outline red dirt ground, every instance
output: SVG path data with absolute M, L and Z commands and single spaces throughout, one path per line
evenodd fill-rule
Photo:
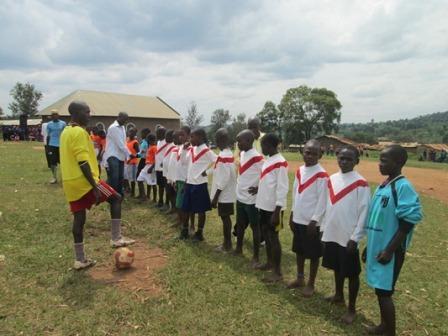
M 110 259 L 106 262 L 95 266 L 88 272 L 93 279 L 105 284 L 113 284 L 119 288 L 134 292 L 137 298 L 144 299 L 149 296 L 150 297 L 159 296 L 163 290 L 162 286 L 158 282 L 155 273 L 166 265 L 167 258 L 159 248 L 148 248 L 143 242 L 138 242 L 129 247 L 135 254 L 134 262 L 130 269 L 124 270 L 117 270 L 115 267 L 112 252 Z
M 448 174 L 446 171 L 433 169 L 423 168 L 405 167 L 403 173 L 411 182 L 414 185 L 418 192 L 436 198 L 441 201 L 448 204 Z M 372 182 L 379 183 L 383 182 L 385 178 L 379 172 L 377 162 L 367 161 L 361 161 L 361 163 L 356 167 L 357 171 L 369 181 Z M 338 171 L 338 168 L 336 160 L 324 160 L 320 161 L 322 165 L 330 175 Z M 299 161 L 290 161 L 289 163 L 290 171 L 296 171 L 299 166 L 304 163 Z

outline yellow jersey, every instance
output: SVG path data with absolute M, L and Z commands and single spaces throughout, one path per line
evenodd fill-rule
M 94 179 L 97 183 L 99 180 L 99 173 L 98 164 L 93 144 L 87 131 L 82 127 L 75 125 L 68 125 L 62 132 L 60 140 L 60 163 L 63 188 L 66 198 L 70 202 L 78 200 L 91 190 L 92 187 L 82 172 L 78 162 L 88 161 Z

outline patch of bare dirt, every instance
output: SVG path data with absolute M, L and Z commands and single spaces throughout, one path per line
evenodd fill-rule
M 42 151 L 46 150 L 45 149 L 45 147 L 43 146 L 35 146 L 31 147 L 35 150 Z
M 440 170 L 425 168 L 405 167 L 403 173 L 411 182 L 419 193 L 434 197 L 443 202 L 448 204 L 448 174 L 445 170 Z M 379 173 L 378 164 L 377 162 L 369 161 L 361 161 L 356 170 L 369 181 L 380 184 L 386 178 Z M 336 160 L 331 160 L 325 159 L 321 161 L 322 166 L 326 169 L 329 174 L 333 174 L 339 170 Z M 299 166 L 303 164 L 301 161 L 293 161 L 288 163 L 291 171 L 296 171 Z
M 156 276 L 156 272 L 165 266 L 167 258 L 159 247 L 151 248 L 141 242 L 137 242 L 129 247 L 135 254 L 135 258 L 131 268 L 124 270 L 118 270 L 115 266 L 112 252 L 108 261 L 104 263 L 95 265 L 89 272 L 90 276 L 97 281 L 106 284 L 111 284 L 121 289 L 133 292 L 138 298 L 151 296 L 150 297 L 158 296 L 162 293 L 163 289 Z

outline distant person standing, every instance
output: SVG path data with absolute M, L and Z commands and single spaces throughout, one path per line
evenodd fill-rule
M 120 112 L 118 115 L 117 120 L 109 126 L 106 137 L 106 147 L 104 155 L 104 159 L 107 163 L 108 184 L 114 188 L 117 192 L 123 196 L 124 163 L 131 157 L 126 142 L 126 134 L 125 125 L 128 120 L 128 114 L 124 112 Z
M 261 132 L 261 120 L 257 117 L 253 117 L 249 118 L 247 123 L 247 127 L 254 135 L 254 141 L 253 145 L 257 152 L 262 153 L 261 145 L 261 141 L 262 137 L 266 134 Z
M 57 167 L 60 162 L 59 148 L 60 146 L 60 136 L 63 130 L 66 126 L 65 122 L 59 119 L 59 115 L 57 110 L 52 110 L 51 115 L 51 121 L 47 123 L 46 130 L 46 141 L 47 149 L 46 151 L 48 164 L 53 176 L 49 183 L 53 184 L 57 183 Z

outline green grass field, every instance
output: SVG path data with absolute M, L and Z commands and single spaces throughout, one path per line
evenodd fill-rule
M 71 228 L 71 217 L 60 186 L 48 185 L 49 173 L 46 168 L 43 151 L 33 149 L 34 144 L 0 144 L 0 210 L 3 214 L 0 220 L 0 254 L 6 257 L 0 264 L 0 335 L 364 335 L 364 325 L 379 321 L 375 293 L 363 283 L 358 302 L 359 316 L 353 326 L 346 326 L 337 321 L 343 312 L 343 308 L 331 306 L 322 299 L 333 291 L 332 273 L 320 268 L 317 284 L 317 293 L 312 299 L 305 299 L 299 293 L 285 289 L 283 285 L 267 285 L 261 282 L 262 274 L 249 268 L 249 242 L 243 259 L 217 253 L 213 248 L 221 242 L 221 225 L 214 211 L 209 215 L 205 231 L 206 242 L 198 244 L 180 242 L 175 239 L 177 232 L 169 228 L 170 222 L 156 211 L 131 200 L 125 202 L 123 214 L 126 234 L 163 249 L 168 257 L 167 266 L 157 274 L 165 292 L 159 297 L 145 300 L 134 293 L 96 282 L 87 273 L 70 271 L 73 260 Z M 397 287 L 396 304 L 398 315 L 397 325 L 400 335 L 448 335 L 448 299 L 448 205 L 429 198 L 423 198 L 425 218 L 417 230 Z M 100 263 L 110 259 L 113 251 L 109 246 L 108 208 L 104 204 L 89 213 L 86 235 L 86 251 Z M 283 272 L 288 281 L 295 275 L 294 256 L 290 250 L 291 232 L 285 228 L 281 233 L 283 248 Z

